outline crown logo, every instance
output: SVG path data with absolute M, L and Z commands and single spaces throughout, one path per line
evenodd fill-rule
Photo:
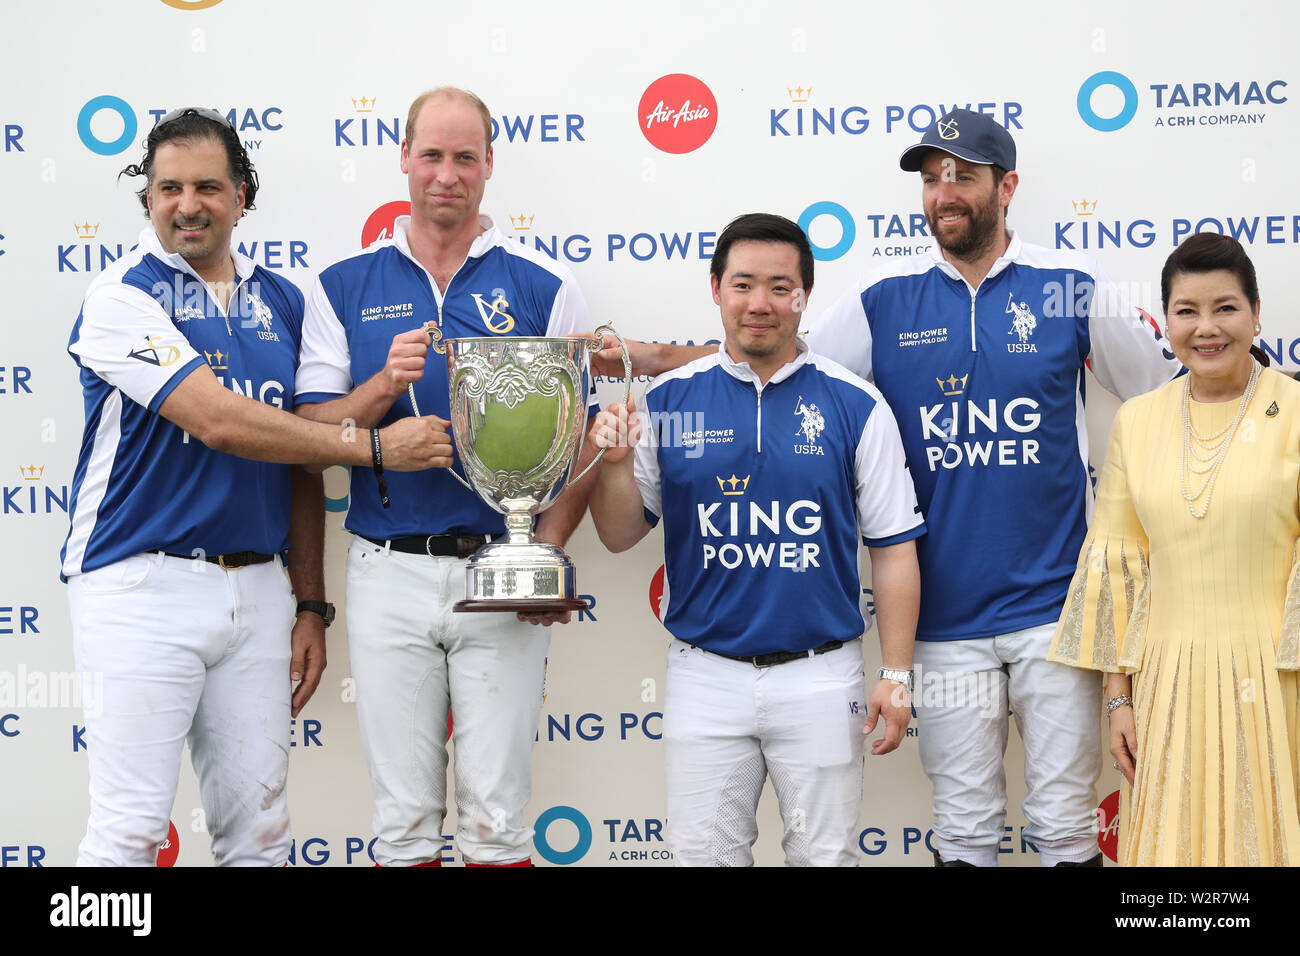
M 951 397 L 963 394 L 970 373 L 959 378 L 952 374 L 946 379 L 942 379 L 936 378 L 936 382 L 943 392 L 944 395 Z
M 729 479 L 725 479 L 720 476 L 715 476 L 720 488 L 725 496 L 736 496 L 743 495 L 747 489 L 750 476 L 746 476 L 742 479 L 736 477 L 733 472 Z
M 215 370 L 228 370 L 227 361 L 228 363 L 229 353 L 224 353 L 219 350 L 212 352 L 204 351 L 205 358 L 209 365 Z
M 372 113 L 376 102 L 376 98 L 367 98 L 364 96 L 360 98 L 352 98 L 352 102 L 357 113 Z
M 31 481 L 38 481 L 43 475 L 45 465 L 35 465 L 23 466 L 19 465 L 24 480 Z
M 534 220 L 535 216 L 522 214 L 517 217 L 513 215 L 509 216 L 511 222 L 513 227 L 516 231 L 526 231 L 530 229 Z
M 1094 215 L 1098 201 L 1095 200 L 1090 203 L 1086 200 L 1080 201 L 1071 201 L 1076 215 L 1081 216 L 1089 216 Z
M 804 88 L 800 86 L 794 88 L 787 88 L 787 92 L 792 103 L 803 103 L 808 101 L 812 91 L 811 88 Z
M 87 222 L 82 224 L 73 224 L 78 238 L 84 240 L 93 240 L 97 235 L 100 224 L 96 224 L 92 225 Z

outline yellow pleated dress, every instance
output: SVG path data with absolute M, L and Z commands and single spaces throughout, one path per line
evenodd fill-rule
M 1122 405 L 1113 426 L 1093 517 L 1049 655 L 1050 660 L 1100 670 L 1131 673 L 1137 738 L 1135 783 L 1123 787 L 1120 809 L 1119 863 L 1132 866 L 1297 865 L 1300 861 L 1300 570 L 1295 556 L 1300 530 L 1300 382 L 1265 368 L 1219 470 L 1206 516 L 1194 518 L 1182 496 L 1184 380 L 1180 379 Z M 1192 425 L 1201 436 L 1214 436 L 1231 424 L 1240 404 L 1235 400 L 1220 404 L 1189 403 Z M 1193 475 L 1188 485 L 1194 494 L 1205 476 Z

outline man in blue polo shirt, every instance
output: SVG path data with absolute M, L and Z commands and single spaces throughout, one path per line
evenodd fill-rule
M 568 614 L 532 616 L 526 622 L 504 613 L 454 614 L 451 607 L 465 597 L 465 561 L 488 537 L 504 533 L 504 518 L 442 469 L 391 478 L 386 501 L 370 469 L 353 468 L 347 527 L 355 536 L 348 558 L 347 625 L 359 723 L 376 802 L 374 856 L 380 865 L 440 865 L 446 804 L 447 712 L 454 713 L 459 846 L 467 865 L 528 865 L 532 830 L 522 816 L 531 791 L 531 754 L 542 698 L 549 629 L 529 625 L 568 619 Z M 420 95 L 410 107 L 400 159 L 411 193 L 411 216 L 397 219 L 394 238 L 325 269 L 308 299 L 297 388 L 298 413 L 322 421 L 352 421 L 366 426 L 403 420 L 414 413 L 406 389 L 413 383 L 420 409 L 450 415 L 446 366 L 436 354 L 429 363 L 426 321 L 437 322 L 444 337 L 568 335 L 591 328 L 585 302 L 570 271 L 506 238 L 478 209 L 493 166 L 490 115 L 480 99 L 464 90 L 443 87 Z M 588 478 L 540 515 L 535 534 L 561 546 L 585 513 Z
M 1084 410 L 1084 362 L 1106 388 L 1126 399 L 1165 383 L 1181 368 L 1160 342 L 1159 331 L 1091 261 L 1079 253 L 1034 247 L 1006 228 L 1007 208 L 1018 184 L 1015 143 L 1005 128 L 983 114 L 956 109 L 940 119 L 899 161 L 903 170 L 921 173 L 923 205 L 935 244 L 931 252 L 886 265 L 863 279 L 809 326 L 808 339 L 878 385 L 895 411 L 930 533 L 918 546 L 925 595 L 917 632 L 918 740 L 922 764 L 934 786 L 936 864 L 996 865 L 1007 799 L 1002 760 L 1008 734 L 1007 707 L 1014 713 L 1025 749 L 1025 836 L 1037 846 L 1043 865 L 1101 865 L 1094 818 L 1100 755 L 1096 718 L 1098 677 L 1044 660 L 1093 505 Z
M 781 217 L 754 213 L 734 220 L 716 241 L 710 280 L 726 336 L 716 353 L 655 379 L 630 427 L 621 403 L 597 415 L 592 444 L 608 449 L 590 505 L 601 540 L 614 552 L 632 547 L 662 518 L 668 594 L 664 623 L 676 639 L 669 648 L 664 727 L 670 848 L 678 865 L 750 865 L 756 832 L 755 812 L 765 778 L 771 776 L 785 826 L 783 846 L 790 865 L 856 865 L 864 737 L 884 714 L 887 734 L 871 748 L 876 755 L 896 749 L 910 718 L 911 655 L 920 593 L 914 540 L 925 532 L 893 416 L 876 388 L 806 348 L 796 333 L 814 272 L 811 248 L 799 226 Z M 858 535 L 870 550 L 883 663 L 869 699 L 863 691 Z
M 323 502 L 320 478 L 278 463 L 369 463 L 377 441 L 391 468 L 428 468 L 451 460 L 445 431 L 431 421 L 411 421 L 373 435 L 303 421 L 284 410 L 292 400 L 304 298 L 293 285 L 230 248 L 233 228 L 258 193 L 257 175 L 231 123 L 212 110 L 185 108 L 162 117 L 147 137 L 144 158 L 123 172 L 147 178 L 138 195 L 151 222 L 134 249 L 92 281 L 71 335 L 68 349 L 79 367 L 87 417 L 70 506 L 71 525 L 61 558 L 70 604 L 77 670 L 102 684 L 102 693 L 85 714 L 92 811 L 77 862 L 90 865 L 153 865 L 168 829 L 182 749 L 188 741 L 199 780 L 214 857 L 219 865 L 283 865 L 291 844 L 285 786 L 291 720 L 313 695 L 325 663 L 324 631 L 334 611 L 324 600 L 321 560 Z M 280 557 L 292 540 L 288 569 L 298 600 L 296 608 Z
M 1043 865 L 1101 865 L 1095 830 L 1095 786 L 1101 766 L 1096 719 L 1099 678 L 1044 660 L 1086 530 L 1092 500 L 1084 406 L 1085 362 L 1105 388 L 1126 399 L 1161 385 L 1180 371 L 1157 330 L 1086 255 L 1031 246 L 1006 227 L 1007 208 L 1018 184 L 1015 144 L 1007 130 L 982 114 L 957 109 L 944 116 L 899 161 L 904 170 L 922 173 L 923 204 L 935 246 L 923 255 L 888 262 L 868 275 L 807 327 L 807 344 L 876 384 L 894 411 L 929 532 L 917 545 L 924 595 L 916 637 L 918 741 L 922 763 L 934 786 L 936 865 L 996 865 L 1004 828 L 1006 788 L 1003 766 L 1008 707 L 1014 712 L 1025 748 L 1027 838 L 1038 848 Z M 632 343 L 636 371 L 656 374 L 701 354 L 699 349 Z M 609 349 L 592 361 L 598 372 L 612 372 Z

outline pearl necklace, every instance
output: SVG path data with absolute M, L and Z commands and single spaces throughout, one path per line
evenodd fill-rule
M 1236 431 L 1255 392 L 1261 368 L 1257 362 L 1252 362 L 1252 372 L 1233 421 L 1225 428 L 1214 435 L 1203 437 L 1197 433 L 1191 423 L 1190 404 L 1190 374 L 1184 381 L 1182 409 L 1183 435 L 1182 458 L 1182 496 L 1187 503 L 1189 511 L 1194 518 L 1201 519 L 1208 513 L 1214 485 Z M 1191 475 L 1205 476 L 1200 488 L 1194 495 L 1190 491 Z M 1203 495 L 1204 499 L 1199 513 L 1195 504 Z

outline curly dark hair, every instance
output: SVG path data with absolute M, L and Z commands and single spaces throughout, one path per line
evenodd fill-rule
M 230 122 L 212 110 L 194 107 L 187 107 L 167 115 L 152 128 L 145 141 L 145 153 L 140 162 L 128 165 L 118 175 L 146 176 L 146 185 L 136 192 L 147 217 L 149 214 L 148 193 L 152 183 L 154 158 L 158 146 L 168 142 L 192 142 L 205 139 L 217 141 L 226 149 L 230 179 L 237 190 L 242 183 L 245 187 L 244 212 L 254 209 L 254 200 L 259 187 L 258 177 L 247 152 Z

